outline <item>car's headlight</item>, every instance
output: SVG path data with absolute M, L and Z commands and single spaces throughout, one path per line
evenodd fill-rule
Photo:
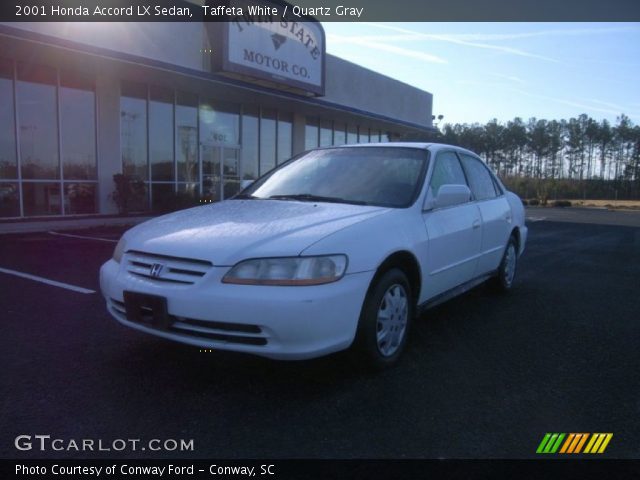
M 123 254 L 125 250 L 126 244 L 124 237 L 121 237 L 116 246 L 113 253 L 113 257 L 112 257 L 116 262 L 120 263 Z
M 227 283 L 250 285 L 265 285 L 302 286 L 323 284 L 337 281 L 344 275 L 347 265 L 347 257 L 343 255 L 328 255 L 324 256 L 267 258 L 245 260 L 238 263 L 223 277 L 222 282 Z

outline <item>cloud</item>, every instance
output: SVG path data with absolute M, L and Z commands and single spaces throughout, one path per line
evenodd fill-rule
M 439 41 L 476 48 L 492 50 L 524 57 L 533 58 L 549 62 L 560 63 L 557 59 L 529 52 L 511 47 L 476 42 L 465 39 L 461 35 L 441 34 L 427 34 L 399 27 L 378 23 L 362 22 L 362 24 L 378 28 L 397 32 L 411 36 L 412 40 L 430 40 Z M 363 41 L 368 41 L 366 36 L 357 37 Z M 399 38 L 396 35 L 396 40 Z
M 508 80 L 515 83 L 523 84 L 523 85 L 527 83 L 522 79 L 514 75 L 508 75 L 496 73 L 489 72 L 488 71 L 489 75 L 499 78 L 503 79 Z
M 449 63 L 444 58 L 440 57 L 420 51 L 391 45 L 368 40 L 357 36 L 342 36 L 331 34 L 327 36 L 331 42 L 353 44 L 391 53 L 419 60 L 430 63 L 444 64 Z
M 623 113 L 627 114 L 629 117 L 634 118 L 640 117 L 640 112 L 624 112 L 625 108 L 615 108 L 621 106 L 597 100 L 578 101 L 560 98 L 545 96 L 547 95 L 536 94 L 513 87 L 509 87 L 510 90 L 517 93 L 534 98 L 545 100 L 578 108 L 584 111 L 603 113 L 610 115 L 619 115 Z M 604 106 L 596 106 L 590 105 L 586 102 L 598 103 Z

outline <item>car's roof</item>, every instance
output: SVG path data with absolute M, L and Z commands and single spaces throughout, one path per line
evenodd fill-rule
M 434 151 L 444 149 L 453 149 L 459 151 L 468 153 L 474 156 L 479 156 L 474 152 L 461 147 L 448 144 L 428 142 L 387 142 L 385 143 L 378 143 L 356 144 L 342 145 L 339 147 L 358 148 L 385 147 L 406 148 L 426 149 L 427 150 Z

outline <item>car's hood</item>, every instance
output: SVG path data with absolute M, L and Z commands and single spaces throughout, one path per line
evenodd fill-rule
M 389 211 L 389 208 L 343 204 L 269 200 L 231 200 L 177 212 L 153 219 L 135 227 L 126 234 L 126 249 L 180 257 L 208 260 L 215 265 L 230 266 L 243 259 L 261 257 L 297 255 L 310 245 L 331 234 L 354 224 Z

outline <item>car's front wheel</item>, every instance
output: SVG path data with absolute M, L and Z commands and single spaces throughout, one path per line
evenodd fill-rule
M 513 236 L 510 238 L 505 250 L 503 257 L 493 282 L 495 287 L 500 291 L 504 292 L 509 291 L 512 287 L 515 276 L 518 260 L 517 245 Z
M 414 312 L 414 303 L 409 282 L 406 276 L 401 270 L 394 268 L 383 274 L 375 283 L 366 298 L 360 317 L 355 347 L 368 360 L 369 364 L 377 368 L 383 368 L 394 364 L 400 356 L 405 347 Z

